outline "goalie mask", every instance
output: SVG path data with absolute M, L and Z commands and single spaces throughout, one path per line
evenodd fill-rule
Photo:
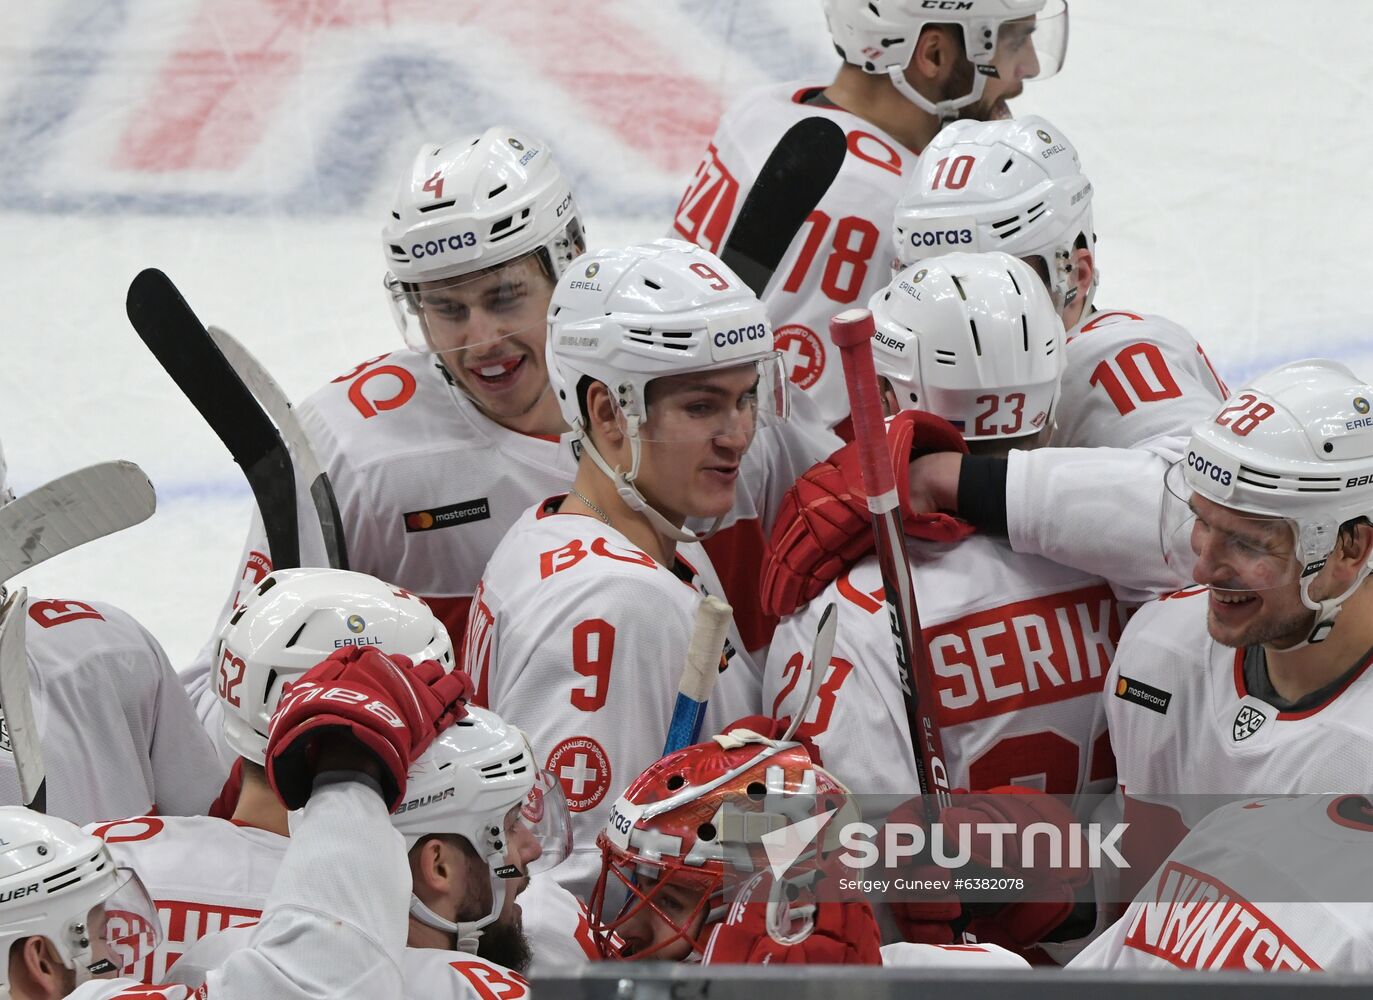
M 603 958 L 652 959 L 700 959 L 710 927 L 724 917 L 727 907 L 726 890 L 732 876 L 742 882 L 770 865 L 762 835 L 834 809 L 854 818 L 848 789 L 816 764 L 800 744 L 775 742 L 742 730 L 666 755 L 640 775 L 614 804 L 606 827 L 596 841 L 602 852 L 602 867 L 589 902 L 589 922 Z M 838 814 L 829 821 L 818 841 L 824 850 L 834 846 L 830 839 L 846 820 Z M 802 877 L 814 859 L 812 850 L 788 870 L 787 878 Z
M 411 913 L 419 922 L 457 936 L 459 950 L 475 951 L 481 930 L 499 918 L 506 902 L 526 876 L 547 871 L 565 859 L 571 848 L 571 828 L 568 809 L 561 784 L 540 768 L 523 733 L 490 711 L 468 706 L 467 716 L 446 729 L 413 765 L 408 775 L 406 800 L 398 806 L 392 818 L 393 826 L 404 835 L 408 850 L 430 835 L 454 835 L 462 837 L 489 869 L 491 902 L 484 915 L 462 920 L 441 916 L 412 894 Z
M 454 665 L 453 645 L 445 628 L 423 601 L 407 591 L 364 574 L 337 569 L 309 568 L 274 571 L 257 584 L 222 629 L 214 649 L 217 689 L 224 716 L 224 736 L 229 745 L 245 759 L 264 766 L 269 722 L 286 686 L 341 648 L 372 645 L 387 654 L 403 654 L 415 662 L 433 658 L 450 671 Z
M 684 445 L 728 436 L 749 446 L 758 427 L 785 420 L 787 413 L 786 382 L 773 341 L 773 330 L 761 302 L 717 256 L 690 243 L 663 239 L 647 244 L 597 252 L 580 258 L 560 279 L 550 306 L 547 348 L 549 380 L 565 421 L 582 436 L 584 451 L 613 483 L 626 506 L 643 513 L 660 533 L 681 542 L 707 538 L 672 524 L 648 502 L 637 486 L 644 441 Z M 602 383 L 608 388 L 630 448 L 629 468 L 612 468 L 590 439 L 584 414 L 585 381 Z M 729 372 L 739 391 L 726 393 L 719 385 L 690 398 L 693 381 L 668 378 L 698 374 L 711 377 Z
M 1317 599 L 1311 588 L 1339 542 L 1341 526 L 1373 514 L 1373 388 L 1339 362 L 1310 359 L 1288 365 L 1260 377 L 1231 396 L 1212 419 L 1196 425 L 1183 459 L 1169 468 L 1161 519 L 1161 538 L 1167 560 L 1181 573 L 1202 581 L 1230 604 L 1244 604 L 1261 592 L 1298 583 L 1302 604 L 1316 614 L 1304 644 L 1326 639 L 1342 604 L 1362 584 L 1372 567 L 1366 562 L 1344 592 Z
M 1009 121 L 953 123 L 942 130 L 924 152 L 895 210 L 894 240 L 897 258 L 902 267 L 953 251 L 1001 251 L 1022 259 L 1040 258 L 1055 307 L 1060 313 L 1076 299 L 1077 287 L 1073 279 L 1073 251 L 1080 241 L 1093 253 L 1095 248 L 1091 207 L 1093 186 L 1082 172 L 1077 151 L 1056 126 L 1035 115 Z M 1082 312 L 1089 308 L 1095 277 Z
M 1065 363 L 1064 329 L 1041 282 L 1028 264 L 1002 253 L 970 254 L 956 253 L 916 264 L 899 272 L 888 287 L 874 295 L 869 304 L 875 323 L 873 349 L 876 372 L 890 382 L 900 407 L 926 410 L 951 422 L 969 441 L 1033 436 L 1051 425 Z
M 36 935 L 48 939 L 65 967 L 74 971 L 77 986 L 95 977 L 131 968 L 154 952 L 161 939 L 161 923 L 142 881 L 131 869 L 117 867 L 101 839 L 83 832 L 72 823 L 16 806 L 0 807 L 0 950 L 7 958 L 0 966 L 0 996 L 10 997 L 9 956 L 16 942 Z
M 1068 12 L 1065 0 L 962 0 L 956 3 L 936 3 L 929 0 L 824 0 L 825 15 L 834 44 L 845 61 L 872 75 L 886 75 L 901 95 L 929 114 L 946 120 L 957 117 L 959 110 L 981 99 L 987 77 L 996 77 L 1013 67 L 1030 68 L 1022 77 L 1041 80 L 1054 75 L 1062 66 L 1067 47 Z M 971 91 L 935 102 L 920 94 L 905 76 L 923 28 L 935 25 L 953 25 L 959 30 L 964 52 L 974 67 Z

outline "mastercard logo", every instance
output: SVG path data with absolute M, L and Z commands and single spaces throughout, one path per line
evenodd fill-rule
M 408 514 L 406 518 L 407 527 L 412 530 L 426 530 L 432 527 L 435 522 L 432 514 L 428 511 Z
M 1122 678 L 1117 680 L 1116 691 L 1117 696 L 1123 696 L 1126 692 L 1128 688 L 1127 682 Z

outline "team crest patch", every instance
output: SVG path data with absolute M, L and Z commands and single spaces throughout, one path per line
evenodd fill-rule
M 1165 715 L 1172 697 L 1171 693 L 1137 680 L 1123 676 L 1118 677 L 1114 696 Z
M 1248 705 L 1242 705 L 1233 723 L 1233 737 L 1236 742 L 1242 741 L 1252 736 L 1259 730 L 1268 716 Z
M 823 341 L 808 327 L 798 324 L 790 324 L 775 330 L 774 347 L 780 353 L 783 366 L 791 383 L 803 390 L 808 389 L 819 381 L 825 368 L 826 352 Z
M 605 798 L 611 784 L 611 769 L 607 754 L 597 741 L 589 737 L 579 736 L 564 740 L 553 748 L 549 755 L 544 770 L 561 783 L 570 811 L 583 812 L 593 809 Z
M 488 498 L 477 498 L 437 508 L 405 513 L 403 517 L 406 531 L 410 533 L 433 530 L 489 519 L 491 515 Z

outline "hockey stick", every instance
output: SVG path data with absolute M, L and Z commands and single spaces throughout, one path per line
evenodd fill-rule
M 341 515 L 330 479 L 321 466 L 308 437 L 289 398 L 263 365 L 240 343 L 225 330 L 212 325 L 206 329 L 226 359 L 269 415 L 287 442 L 300 478 L 308 484 L 318 519 L 329 564 L 333 568 L 348 569 L 346 542 Z
M 720 254 L 722 261 L 733 270 L 756 295 L 761 295 L 801 227 L 822 198 L 840 170 L 847 152 L 847 140 L 842 127 L 829 118 L 813 116 L 794 123 L 782 136 L 760 170 Z
M 831 661 L 837 626 L 836 606 L 832 601 L 826 607 L 818 624 L 810 661 L 810 675 L 804 700 L 799 710 L 793 717 L 781 741 L 786 742 L 791 739 L 808 713 Z
M 40 812 L 46 812 L 46 781 L 45 766 L 31 702 L 25 642 L 25 630 L 27 590 L 21 587 L 6 600 L 0 611 L 0 708 L 17 770 L 23 804 Z
M 276 428 L 209 335 L 169 278 L 161 271 L 150 267 L 134 277 L 125 303 L 128 318 L 148 348 L 223 443 L 246 475 L 261 514 L 274 568 L 294 568 L 300 564 L 294 477 L 290 455 Z
M 830 335 L 840 353 L 851 410 L 862 483 L 872 517 L 876 548 L 896 651 L 896 665 L 915 757 L 917 775 L 927 815 L 933 821 L 942 807 L 952 803 L 935 703 L 937 687 L 920 623 L 898 502 L 898 494 L 886 442 L 886 430 L 870 342 L 876 330 L 868 309 L 849 309 L 837 315 L 830 322 Z
M 675 703 L 663 750 L 663 756 L 699 742 L 705 710 L 719 674 L 721 656 L 732 614 L 732 607 L 717 597 L 708 595 L 699 604 Z
M 19 497 L 0 508 L 0 583 L 65 551 L 146 520 L 155 511 L 155 492 L 145 473 L 131 461 L 114 461 L 97 464 L 63 475 Z

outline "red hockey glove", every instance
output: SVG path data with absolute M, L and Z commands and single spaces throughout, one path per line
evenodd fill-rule
M 856 445 L 850 443 L 806 472 L 783 496 L 764 558 L 762 581 L 762 606 L 767 615 L 788 615 L 820 593 L 832 581 L 873 550 L 872 524 L 861 482 Z M 906 409 L 888 422 L 887 441 L 894 468 L 905 532 L 912 537 L 935 541 L 956 542 L 975 531 L 969 524 L 949 515 L 912 511 L 908 501 L 908 466 L 913 454 L 950 451 L 967 453 L 966 443 L 954 426 L 933 414 Z
M 894 901 L 889 904 L 889 911 L 900 932 L 904 941 L 921 944 L 944 945 L 959 943 L 961 936 L 955 929 L 963 914 L 961 901 L 952 888 L 953 876 L 949 870 L 934 864 L 918 866 L 908 874 L 904 869 L 900 875 L 908 884 L 917 881 L 949 886 L 945 890 L 933 889 L 925 891 L 927 898 L 916 901 Z
M 742 717 L 722 729 L 720 733 L 728 733 L 737 729 L 749 730 L 769 739 L 780 740 L 791 724 L 791 716 L 785 716 L 777 720 L 765 715 L 759 714 Z M 791 739 L 804 747 L 815 764 L 823 766 L 823 762 L 819 748 L 810 738 L 800 735 L 799 726 L 798 731 Z
M 314 749 L 319 735 L 345 733 L 374 755 L 382 767 L 384 796 L 391 810 L 403 799 L 409 767 L 443 728 L 466 715 L 466 702 L 472 690 L 471 677 L 459 670 L 447 674 L 438 662 L 430 659 L 412 667 L 406 656 L 389 657 L 377 650 L 352 647 L 339 650 L 288 687 L 271 720 L 266 755 L 268 782 L 287 808 L 300 808 L 308 798 L 314 776 Z
M 1071 826 L 1077 819 L 1056 797 L 1018 786 L 1002 786 L 960 797 L 940 815 L 947 836 L 958 837 L 958 824 L 1001 823 L 1013 825 L 1017 833 L 999 838 L 1002 849 L 998 874 L 1025 878 L 1027 901 L 1007 903 L 989 913 L 978 913 L 967 929 L 979 941 L 998 944 L 1011 949 L 1024 949 L 1039 942 L 1073 912 L 1076 889 L 1091 881 L 1091 871 L 1085 866 L 1086 848 L 1077 852 L 1078 865 L 1068 865 L 1070 838 L 1082 839 L 1080 830 Z M 1049 824 L 1059 828 L 1064 865 L 1048 863 L 1048 836 L 1035 838 L 1037 854 L 1031 867 L 1021 855 L 1021 832 L 1033 824 Z M 992 836 L 974 834 L 970 845 L 973 865 L 992 869 Z
M 768 925 L 769 896 L 773 891 L 774 880 L 770 871 L 764 871 L 754 877 L 742 888 L 723 921 L 711 928 L 702 964 L 848 964 L 881 965 L 880 933 L 870 905 L 865 900 L 778 904 L 774 910 L 786 905 L 798 920 L 805 920 L 808 914 L 813 927 L 798 941 L 789 943 L 774 936 Z

